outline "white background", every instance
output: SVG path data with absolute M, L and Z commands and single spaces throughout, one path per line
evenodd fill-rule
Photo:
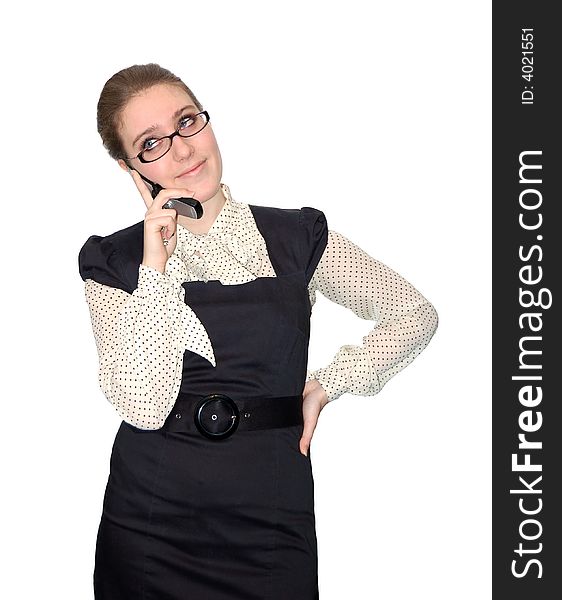
M 441 324 L 429 347 L 375 397 L 342 396 L 323 410 L 311 447 L 315 481 L 320 599 L 483 599 L 491 597 L 491 355 L 490 351 L 491 245 L 491 18 L 489 2 L 406 1 L 398 2 L 207 2 L 98 2 L 87 8 L 81 3 L 19 3 L 3 19 L 3 141 L 1 145 L 4 373 L 2 454 L 4 494 L 2 498 L 3 598 L 91 599 L 94 550 L 113 438 L 121 420 L 97 386 L 97 354 L 77 263 L 78 250 L 90 234 L 105 235 L 143 219 L 145 207 L 130 179 L 106 154 L 96 130 L 96 103 L 103 84 L 114 72 L 135 63 L 158 62 L 184 79 L 210 113 L 224 161 L 224 179 L 236 200 L 256 204 L 296 208 L 309 205 L 325 211 L 329 225 L 410 280 L 437 308 Z M 309 368 L 325 366 L 342 344 L 359 344 L 372 325 L 319 295 L 313 313 Z

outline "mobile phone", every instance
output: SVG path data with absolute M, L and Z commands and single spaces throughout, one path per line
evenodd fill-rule
M 172 209 L 176 210 L 178 214 L 187 217 L 197 219 L 201 218 L 203 214 L 203 208 L 199 201 L 194 198 L 171 198 L 161 207 L 167 209 Z M 139 173 L 139 174 L 143 180 L 150 184 L 151 188 L 151 195 L 154 200 L 163 188 L 158 184 L 150 180 Z

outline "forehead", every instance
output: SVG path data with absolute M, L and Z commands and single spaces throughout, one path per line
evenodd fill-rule
M 176 111 L 187 105 L 196 105 L 186 91 L 175 85 L 157 85 L 146 90 L 130 99 L 121 113 L 120 124 L 121 133 L 126 143 L 130 143 L 138 134 L 150 127 L 159 126 L 168 130 L 174 121 L 173 116 Z

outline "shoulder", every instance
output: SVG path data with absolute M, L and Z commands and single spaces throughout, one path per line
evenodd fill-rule
M 324 213 L 319 209 L 307 206 L 299 208 L 283 208 L 268 206 L 253 205 L 249 204 L 248 206 L 252 212 L 255 218 L 265 222 L 270 222 L 279 225 L 286 225 L 292 227 L 309 228 L 322 224 L 326 224 L 326 218 Z
M 144 221 L 135 224 L 105 236 L 93 235 L 86 240 L 79 252 L 78 260 L 80 276 L 83 280 L 92 279 L 100 283 L 125 290 L 131 293 L 137 287 L 138 275 L 138 266 L 142 263 L 143 249 Z

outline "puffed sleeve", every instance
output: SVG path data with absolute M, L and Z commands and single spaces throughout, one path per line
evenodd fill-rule
M 306 280 L 308 285 L 327 245 L 328 237 L 328 227 L 325 215 L 321 210 L 310 207 L 301 207 L 300 212 L 299 219 L 304 238 L 303 245 L 303 250 Z
M 127 276 L 127 270 L 125 266 L 123 257 L 116 246 L 110 239 L 95 235 L 91 235 L 81 249 L 78 258 L 80 276 L 85 281 L 89 279 L 105 285 L 132 293 L 136 286 L 136 282 L 131 281 L 131 277 Z
M 80 275 L 85 282 L 85 294 L 90 313 L 99 359 L 98 377 L 100 388 L 123 420 L 140 429 L 157 429 L 162 427 L 176 400 L 181 383 L 184 351 L 189 348 L 216 365 L 212 346 L 202 324 L 184 300 L 185 291 L 178 278 L 141 264 L 137 266 L 132 278 L 130 265 L 118 248 L 107 239 L 92 236 L 81 249 L 79 256 Z
M 314 304 L 316 291 L 320 291 L 326 298 L 353 311 L 358 317 L 375 322 L 375 326 L 362 340 L 362 345 L 342 345 L 328 366 L 307 372 L 307 380 L 317 379 L 325 390 L 330 401 L 336 399 L 346 392 L 362 396 L 376 395 L 388 380 L 413 361 L 429 343 L 438 326 L 438 317 L 435 308 L 418 290 L 396 272 L 370 256 L 363 250 L 341 234 L 330 229 L 326 248 L 309 283 L 310 304 Z

